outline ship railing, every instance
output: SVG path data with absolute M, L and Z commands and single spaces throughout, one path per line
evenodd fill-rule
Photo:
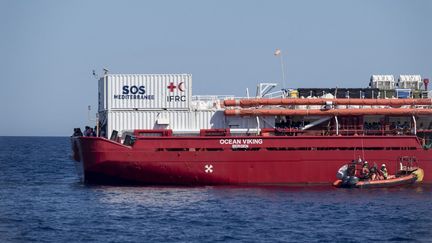
M 341 135 L 367 135 L 374 136 L 395 135 L 412 135 L 414 134 L 411 128 L 401 129 L 399 128 L 389 129 L 388 126 L 384 127 L 369 129 L 365 129 L 363 125 L 360 125 L 356 126 L 340 126 L 337 132 Z M 334 126 L 330 126 L 330 133 L 332 134 L 336 134 L 336 127 Z
M 415 170 L 417 170 L 419 167 L 417 160 L 418 159 L 414 156 L 402 156 L 400 157 L 399 158 L 399 163 L 397 166 L 397 173 L 400 175 L 408 174 Z
M 194 95 L 196 96 L 192 96 L 192 101 L 211 101 L 220 100 L 231 99 L 235 99 L 236 97 L 232 95 Z
M 230 95 L 195 95 L 193 96 L 192 97 L 192 101 L 205 101 L 203 102 L 210 101 L 222 100 L 245 99 L 253 99 L 258 98 L 253 96 L 247 97 L 238 96 Z M 284 98 L 285 96 L 285 92 L 282 90 L 278 90 L 280 91 L 277 91 L 265 94 L 262 98 Z
M 278 90 L 280 91 L 276 91 L 269 93 L 266 94 L 262 97 L 265 98 L 285 98 L 285 92 L 282 90 Z

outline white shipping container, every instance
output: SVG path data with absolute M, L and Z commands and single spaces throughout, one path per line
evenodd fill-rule
M 99 111 L 110 110 L 189 110 L 192 97 L 192 76 L 189 74 L 108 74 L 99 80 Z
M 106 126 L 106 133 L 109 137 L 113 130 L 121 131 L 139 129 L 161 129 L 184 130 L 217 129 L 225 128 L 256 129 L 258 124 L 256 117 L 225 117 L 223 111 L 224 110 L 209 110 L 187 111 L 127 111 L 113 110 L 99 113 L 100 120 L 102 127 Z M 268 118 L 260 118 L 260 128 L 268 128 L 274 126 L 274 119 Z
M 109 136 L 113 130 L 121 131 L 125 130 L 144 129 L 162 129 L 185 130 L 194 130 L 214 128 L 224 128 L 225 126 L 223 111 L 144 111 L 120 111 L 118 110 L 114 111 L 105 111 L 100 114 L 102 124 L 107 123 L 106 131 Z

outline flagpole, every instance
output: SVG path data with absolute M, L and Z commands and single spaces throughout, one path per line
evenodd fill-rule
M 284 66 L 283 55 L 281 52 L 280 59 L 281 65 L 282 75 L 283 87 L 281 88 L 286 88 L 285 79 L 285 73 L 284 68 L 285 70 Z
M 275 56 L 279 56 L 280 57 L 280 61 L 282 74 L 282 83 L 283 87 L 281 88 L 286 88 L 285 85 L 286 87 L 285 80 L 285 71 L 284 64 L 283 55 L 282 51 L 278 48 L 279 49 L 276 49 L 274 54 Z

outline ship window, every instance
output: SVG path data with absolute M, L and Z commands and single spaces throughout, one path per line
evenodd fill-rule
M 261 149 L 258 147 L 254 148 L 232 148 L 232 151 L 258 151 Z
M 206 148 L 207 151 L 223 151 L 223 148 Z
M 402 147 L 404 148 L 398 147 L 367 147 L 363 148 L 353 147 L 268 147 L 264 149 L 266 149 L 269 151 L 281 151 L 290 150 L 288 151 L 300 150 L 304 151 L 305 150 L 312 150 L 310 151 L 319 150 L 321 151 L 326 150 L 359 150 L 357 151 L 366 150 L 415 150 L 418 148 L 414 147 Z
M 188 150 L 192 152 L 196 152 L 201 150 L 201 148 L 189 148 Z
M 186 148 L 166 148 L 166 151 L 178 152 L 179 151 L 188 151 L 188 149 Z
M 386 148 L 382 147 L 370 147 L 368 148 L 364 148 L 364 150 L 383 150 Z

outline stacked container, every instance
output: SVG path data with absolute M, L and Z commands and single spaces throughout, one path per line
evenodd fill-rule
M 118 131 L 136 129 L 158 129 L 162 128 L 179 129 L 190 129 L 192 125 L 198 125 L 197 123 L 209 120 L 211 118 L 206 118 L 194 120 L 190 111 L 192 96 L 192 76 L 189 74 L 108 74 L 99 80 L 99 118 L 102 130 L 108 135 L 114 130 Z M 208 112 L 206 116 L 212 116 Z
M 192 93 L 192 76 L 189 74 L 108 74 L 99 80 L 99 111 L 114 110 L 189 110 Z

